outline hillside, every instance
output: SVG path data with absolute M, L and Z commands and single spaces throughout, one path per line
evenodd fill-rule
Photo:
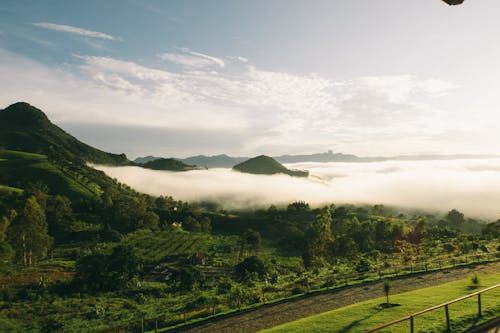
M 189 165 L 181 161 L 171 158 L 159 158 L 161 159 L 156 159 L 145 163 L 140 165 L 141 167 L 154 170 L 177 171 L 185 171 L 201 169 L 195 165 Z
M 264 155 L 261 155 L 254 158 L 248 160 L 237 165 L 233 167 L 233 171 L 234 170 L 245 173 L 258 174 L 270 175 L 277 174 L 285 174 L 296 177 L 308 177 L 308 171 L 294 170 L 287 169 L 287 168 L 272 158 Z
M 9 150 L 21 151 L 47 155 L 50 159 L 77 160 L 101 164 L 116 165 L 126 165 L 130 163 L 124 154 L 115 154 L 107 153 L 92 147 L 81 142 L 57 126 L 53 124 L 43 112 L 27 103 L 21 102 L 10 105 L 5 109 L 0 111 L 0 147 Z
M 87 166 L 86 162 L 114 165 L 125 165 L 130 164 L 126 156 L 107 153 L 92 147 L 81 142 L 52 123 L 42 111 L 26 103 L 16 103 L 0 111 L 0 187 L 9 188 L 26 189 L 35 184 L 45 185 L 50 195 L 63 195 L 75 201 L 99 200 L 106 188 L 116 188 L 117 194 L 124 191 L 111 179 L 102 172 Z
M 231 168 L 237 164 L 249 159 L 248 157 L 232 157 L 225 154 L 209 156 L 202 155 L 194 156 L 183 159 L 181 159 L 184 163 L 191 164 L 208 167 L 209 168 Z

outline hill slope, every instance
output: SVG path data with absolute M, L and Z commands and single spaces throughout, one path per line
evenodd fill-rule
M 296 177 L 308 177 L 308 171 L 294 170 L 287 169 L 287 168 L 272 158 L 264 155 L 261 155 L 254 158 L 252 158 L 233 167 L 233 171 L 234 170 L 245 173 L 258 174 L 271 175 L 280 173 L 285 174 Z
M 176 159 L 170 158 L 162 158 L 147 162 L 139 166 L 144 168 L 156 170 L 177 171 L 181 171 L 196 170 L 201 168 L 194 165 L 188 165 L 183 162 Z
M 51 122 L 43 112 L 27 103 L 21 102 L 11 105 L 4 110 L 0 110 L 0 146 L 5 149 L 35 153 L 46 155 L 51 159 L 76 160 L 101 164 L 120 165 L 125 165 L 130 163 L 124 154 L 119 155 L 104 152 L 98 149 L 94 148 L 79 141 Z

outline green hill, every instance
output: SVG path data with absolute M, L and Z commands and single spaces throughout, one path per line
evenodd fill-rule
M 124 154 L 115 154 L 107 153 L 92 147 L 81 142 L 52 123 L 43 112 L 27 103 L 21 102 L 10 105 L 5 109 L 0 111 L 0 147 L 9 150 L 21 151 L 41 154 L 46 155 L 51 159 L 76 160 L 101 164 L 118 165 L 125 165 L 131 163 Z
M 162 158 L 150 161 L 140 165 L 141 167 L 155 170 L 176 171 L 181 171 L 196 170 L 201 168 L 194 165 L 188 165 L 183 162 L 176 159 L 170 158 Z
M 42 184 L 47 186 L 50 195 L 60 194 L 77 201 L 86 200 L 99 200 L 106 188 L 115 188 L 117 192 L 123 191 L 114 181 L 102 172 L 87 166 L 86 162 L 114 165 L 126 165 L 132 163 L 123 155 L 110 154 L 94 148 L 79 141 L 52 123 L 42 111 L 26 103 L 16 103 L 0 111 L 0 185 L 3 189 L 2 193 L 7 193 L 7 189 L 17 189 L 21 190 L 29 188 L 32 184 Z
M 268 175 L 279 174 L 285 174 L 296 177 L 306 177 L 309 175 L 308 171 L 296 170 L 291 170 L 287 168 L 272 158 L 264 155 L 261 155 L 243 162 L 233 167 L 233 171 L 234 170 L 245 173 L 258 174 Z

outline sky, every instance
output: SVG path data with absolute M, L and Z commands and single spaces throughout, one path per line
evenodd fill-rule
M 155 1 L 151 0 L 67 1 L 1 0 L 0 12 L 0 109 L 18 101 L 25 101 L 43 110 L 53 122 L 83 141 L 104 150 L 119 153 L 124 152 L 131 158 L 148 155 L 184 157 L 199 154 L 227 154 L 241 156 L 315 153 L 330 150 L 364 156 L 469 153 L 496 154 L 500 147 L 500 93 L 500 41 L 498 37 L 500 4 L 498 0 L 467 0 L 461 6 L 449 6 L 439 0 L 267 0 Z

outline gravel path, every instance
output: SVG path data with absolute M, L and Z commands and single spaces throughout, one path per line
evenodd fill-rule
M 370 299 L 383 296 L 382 282 L 376 282 L 360 286 L 349 287 L 326 294 L 322 294 L 285 302 L 279 304 L 261 307 L 251 311 L 227 317 L 222 317 L 216 320 L 194 327 L 181 328 L 176 332 L 188 332 L 193 333 L 208 332 L 241 333 L 254 332 L 299 319 Z M 500 272 L 500 262 L 475 266 L 464 267 L 408 277 L 403 277 L 392 281 L 394 294 L 437 285 L 470 276 L 476 271 L 479 275 L 489 273 Z

